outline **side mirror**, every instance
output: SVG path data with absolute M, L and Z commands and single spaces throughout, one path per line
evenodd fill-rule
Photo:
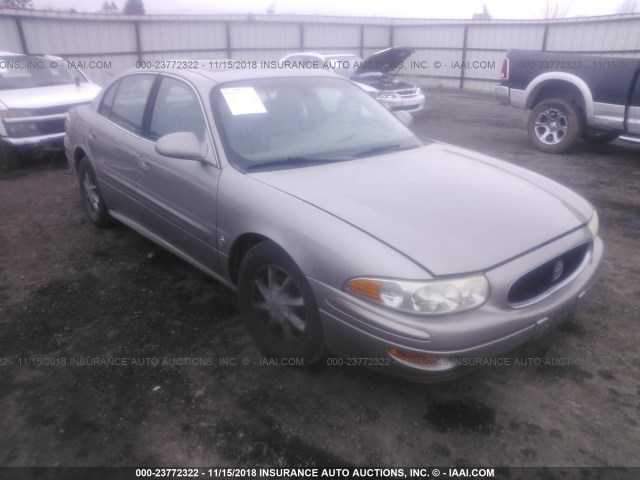
M 207 149 L 206 143 L 201 143 L 193 132 L 175 132 L 164 136 L 157 140 L 155 147 L 155 151 L 161 155 L 173 158 L 195 160 L 201 160 L 206 157 Z
M 413 123 L 413 117 L 409 112 L 403 111 L 396 111 L 398 112 L 393 112 L 394 116 L 400 120 L 405 126 L 410 127 Z

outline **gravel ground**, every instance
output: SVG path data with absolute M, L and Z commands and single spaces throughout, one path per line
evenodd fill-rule
M 333 466 L 589 466 L 639 466 L 640 422 L 640 251 L 640 149 L 617 142 L 597 147 L 583 145 L 566 155 L 550 155 L 533 150 L 525 131 L 526 113 L 496 104 L 491 96 L 433 89 L 426 110 L 417 115 L 413 130 L 441 141 L 467 147 L 521 165 L 560 181 L 587 197 L 599 210 L 606 255 L 603 275 L 569 321 L 547 337 L 503 357 L 511 366 L 485 367 L 461 379 L 442 384 L 412 384 L 355 367 L 317 366 L 305 370 L 265 363 L 242 326 L 235 294 L 122 225 L 104 231 L 92 227 L 81 212 L 76 180 L 59 157 L 29 164 L 0 180 L 0 466 Z M 105 358 L 126 360 L 127 365 L 100 365 Z

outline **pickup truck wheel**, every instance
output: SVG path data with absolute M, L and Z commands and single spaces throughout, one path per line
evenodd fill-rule
M 588 128 L 583 131 L 582 136 L 583 140 L 588 143 L 595 144 L 605 144 L 610 142 L 616 139 L 620 135 L 616 132 L 613 132 L 605 130 L 594 129 Z
M 302 272 L 293 261 L 282 249 L 272 242 L 262 242 L 247 252 L 240 266 L 238 288 L 241 309 L 250 333 L 264 354 L 274 358 L 301 358 L 305 366 L 318 361 L 324 356 L 324 341 L 318 308 L 311 290 Z
M 575 105 L 564 100 L 554 99 L 541 102 L 531 112 L 528 123 L 528 131 L 530 139 L 539 150 L 550 153 L 561 153 L 572 147 L 581 136 L 583 125 L 581 114 Z
M 0 171 L 7 173 L 11 170 L 17 168 L 17 161 L 15 152 L 9 147 L 0 144 Z
M 114 224 L 113 218 L 109 215 L 108 210 L 98 186 L 95 173 L 88 159 L 85 157 L 81 159 L 78 171 L 79 179 L 79 184 L 83 209 L 91 223 L 97 227 L 102 228 L 108 227 Z

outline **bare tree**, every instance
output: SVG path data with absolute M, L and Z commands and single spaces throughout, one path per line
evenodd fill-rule
M 570 4 L 565 3 L 560 0 L 547 0 L 541 10 L 541 14 L 543 19 L 552 19 L 565 18 L 568 14 L 570 8 Z
M 277 2 L 277 0 L 274 0 L 267 8 L 266 12 L 268 13 L 266 14 L 273 14 L 275 13 L 275 9 Z
M 483 12 L 479 13 L 474 13 L 472 17 L 472 19 L 477 20 L 488 20 L 493 19 L 491 15 L 488 11 L 486 5 L 483 5 Z
M 127 0 L 124 5 L 123 10 L 123 14 L 136 15 L 143 15 L 145 12 L 144 5 L 142 0 Z
M 620 14 L 624 14 L 633 13 L 640 11 L 640 7 L 637 0 L 623 0 L 617 7 L 616 13 Z

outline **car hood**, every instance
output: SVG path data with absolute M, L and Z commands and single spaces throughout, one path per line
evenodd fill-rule
M 414 53 L 414 49 L 409 47 L 392 47 L 375 53 L 366 59 L 360 67 L 355 71 L 354 75 L 359 75 L 370 72 L 379 72 L 388 73 L 395 70 L 408 58 Z
M 449 145 L 436 143 L 416 149 L 332 164 L 250 174 L 253 178 L 317 207 L 367 233 L 402 253 L 435 275 L 446 275 L 486 270 L 567 233 L 588 222 L 593 212 L 591 205 L 579 195 L 549 179 L 499 160 Z M 339 239 L 331 238 L 338 248 Z
M 70 84 L 19 89 L 0 90 L 0 101 L 7 109 L 36 109 L 91 102 L 100 90 L 98 85 L 91 83 L 81 83 L 80 85 Z

